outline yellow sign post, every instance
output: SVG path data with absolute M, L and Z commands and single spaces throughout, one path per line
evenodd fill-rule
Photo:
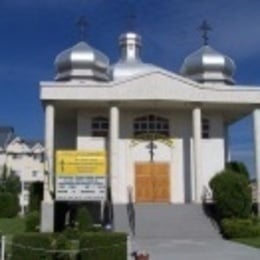
M 104 151 L 56 151 L 56 171 L 57 175 L 91 175 L 106 176 L 106 155 Z

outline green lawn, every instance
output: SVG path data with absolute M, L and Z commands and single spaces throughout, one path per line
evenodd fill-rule
M 253 247 L 260 248 L 260 237 L 255 237 L 257 238 L 244 238 L 234 239 L 234 241 L 248 245 Z
M 23 218 L 18 217 L 14 218 L 0 218 L 0 232 L 5 235 L 14 235 L 19 233 L 23 233 L 25 229 L 25 219 Z

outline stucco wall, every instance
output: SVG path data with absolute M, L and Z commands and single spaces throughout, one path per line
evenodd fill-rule
M 182 203 L 192 201 L 192 195 L 191 188 L 193 181 L 191 175 L 193 171 L 192 162 L 192 145 L 191 110 L 174 110 L 176 111 L 157 110 L 154 114 L 168 118 L 170 125 L 170 139 L 172 143 L 168 142 L 168 144 L 159 141 L 155 141 L 156 147 L 154 157 L 154 162 L 165 162 L 169 163 L 170 169 L 170 190 L 172 203 Z M 118 171 L 115 190 L 113 199 L 115 203 L 126 203 L 128 199 L 128 190 L 130 186 L 134 192 L 135 174 L 135 163 L 140 162 L 150 162 L 150 156 L 148 147 L 149 141 L 133 142 L 133 121 L 135 117 L 149 114 L 149 111 L 141 110 L 130 111 L 125 109 L 120 111 L 120 130 L 118 167 Z M 223 168 L 224 162 L 223 122 L 220 115 L 212 113 L 206 115 L 210 120 L 212 132 L 211 133 L 211 139 L 204 139 L 202 142 L 202 163 L 201 194 L 204 186 L 207 186 L 209 180 L 215 173 Z M 82 150 L 99 150 L 108 149 L 106 138 L 100 137 L 91 137 L 91 118 L 102 115 L 107 116 L 107 111 L 90 110 L 90 111 L 83 110 L 78 112 L 77 127 L 77 149 Z

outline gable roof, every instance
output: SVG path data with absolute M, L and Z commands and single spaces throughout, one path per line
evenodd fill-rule
M 93 82 L 89 83 L 69 82 L 41 82 L 41 100 L 72 101 L 143 101 L 150 100 L 161 101 L 216 103 L 239 104 L 260 104 L 260 88 L 256 87 L 251 87 L 220 85 L 201 84 L 165 70 L 159 69 L 158 70 L 135 76 L 122 80 L 114 81 L 106 83 L 99 83 Z

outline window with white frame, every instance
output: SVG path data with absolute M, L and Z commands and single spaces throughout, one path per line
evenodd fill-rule
M 92 136 L 97 137 L 106 137 L 108 136 L 109 126 L 109 122 L 107 118 L 105 117 L 100 116 L 98 117 L 93 118 L 91 124 Z
M 143 134 L 152 133 L 153 133 L 164 136 L 169 136 L 169 120 L 165 118 L 151 114 L 146 116 L 136 118 L 134 121 L 133 128 L 134 132 L 134 136 L 138 136 Z
M 210 120 L 207 118 L 203 118 L 202 121 L 202 138 L 207 139 L 211 138 L 210 137 Z

